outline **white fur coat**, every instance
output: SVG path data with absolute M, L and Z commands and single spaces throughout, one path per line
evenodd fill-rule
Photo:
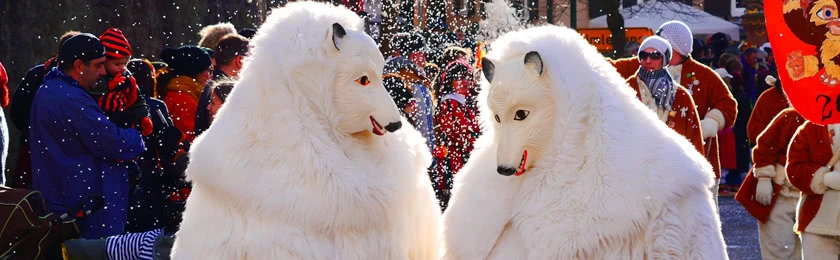
M 273 11 L 252 42 L 254 47 L 238 82 L 210 128 L 196 140 L 190 151 L 191 161 L 186 173 L 193 186 L 172 253 L 173 259 L 439 259 L 440 211 L 426 172 L 431 159 L 424 138 L 406 122 L 398 132 L 377 136 L 369 132 L 346 134 L 337 129 L 343 112 L 336 108 L 337 102 L 365 104 L 371 98 L 347 99 L 348 93 L 333 93 L 336 83 L 349 84 L 347 89 L 370 89 L 378 85 L 375 76 L 381 77 L 382 58 L 371 39 L 361 36 L 362 20 L 346 9 L 308 2 L 297 2 Z M 323 49 L 334 47 L 327 33 L 332 23 L 339 23 L 349 30 L 341 47 L 355 55 L 379 55 L 349 60 L 330 60 L 346 56 L 331 54 Z M 366 67 L 344 65 L 359 61 L 377 65 L 380 74 L 371 76 L 372 85 L 355 86 L 352 78 L 342 78 Z M 359 117 L 363 125 L 373 122 L 366 114 Z M 389 100 L 394 116 L 399 119 L 394 103 Z
M 452 200 L 444 216 L 445 259 L 727 259 L 718 215 L 709 190 L 714 177 L 709 163 L 684 138 L 668 128 L 640 103 L 615 70 L 572 29 L 545 26 L 507 34 L 493 43 L 487 57 L 495 62 L 520 61 L 527 51 L 538 51 L 545 65 L 544 81 L 551 89 L 553 103 L 543 105 L 557 110 L 557 121 L 543 123 L 554 131 L 552 140 L 531 140 L 546 147 L 541 158 L 521 176 L 503 176 L 497 173 L 497 133 L 491 111 L 482 103 L 485 133 L 479 140 L 469 162 L 456 177 Z M 531 80 L 515 80 L 520 86 Z M 512 97 L 510 102 L 529 102 Z

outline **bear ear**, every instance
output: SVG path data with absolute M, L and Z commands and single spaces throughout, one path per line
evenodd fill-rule
M 486 58 L 482 58 L 482 71 L 486 80 L 491 83 L 495 72 L 495 66 L 490 60 L 485 57 Z
M 336 49 L 336 50 L 340 50 L 339 45 L 339 41 L 345 37 L 346 36 L 346 32 L 344 28 L 338 23 L 334 23 L 332 26 L 332 38 L 333 44 Z
M 524 64 L 532 69 L 539 75 L 541 76 L 543 71 L 543 62 L 539 53 L 535 51 L 530 51 L 532 52 L 529 52 L 525 55 Z

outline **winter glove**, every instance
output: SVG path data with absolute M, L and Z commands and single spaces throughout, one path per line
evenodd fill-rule
M 840 172 L 834 171 L 827 173 L 824 177 L 823 182 L 825 185 L 827 187 L 834 190 L 840 190 Z
M 125 93 L 119 92 L 109 92 L 98 97 L 97 101 L 100 107 L 107 113 L 115 113 L 120 112 L 127 111 L 128 104 L 126 104 L 126 100 Z
M 141 133 L 142 136 L 146 136 L 150 135 L 153 131 L 154 126 L 150 118 L 148 117 L 143 117 L 141 121 L 139 122 L 137 130 Z
M 700 122 L 702 134 L 703 134 L 703 139 L 707 139 L 716 136 L 719 129 L 719 122 L 714 119 L 710 118 L 706 117 L 708 118 L 705 118 Z
M 771 178 L 764 177 L 758 178 L 758 182 L 756 185 L 756 192 L 755 197 L 756 201 L 765 206 L 769 205 L 771 203 L 773 196 L 773 192 L 774 190 Z
M 121 74 L 117 75 L 108 82 L 108 90 L 111 91 L 115 89 L 118 86 L 122 84 L 128 79 L 125 75 L 124 73 L 119 73 Z
M 443 145 L 439 145 L 435 147 L 432 154 L 434 158 L 445 158 L 448 153 L 448 149 L 444 146 Z
M 138 100 L 138 90 L 134 78 L 130 76 L 127 77 L 124 73 L 116 76 L 108 82 L 108 91 L 97 98 L 98 103 L 103 110 L 110 113 L 121 111 L 128 111 L 130 106 Z

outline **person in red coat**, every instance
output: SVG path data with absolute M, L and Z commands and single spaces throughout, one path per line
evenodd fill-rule
M 436 163 L 430 177 L 435 187 L 436 194 L 444 211 L 451 195 L 452 183 L 454 176 L 464 165 L 468 159 L 480 127 L 477 118 L 477 112 L 468 104 L 474 98 L 471 94 L 474 83 L 474 77 L 472 68 L 466 59 L 466 55 L 462 55 L 447 64 L 440 78 L 439 89 L 435 92 L 438 96 L 438 102 L 434 117 L 435 149 L 433 153 Z
M 793 230 L 795 220 L 797 204 L 799 200 L 799 190 L 788 181 L 784 166 L 787 159 L 788 146 L 796 131 L 806 121 L 794 108 L 788 108 L 780 112 L 757 138 L 757 144 L 753 150 L 754 169 L 746 178 L 735 196 L 735 200 L 741 203 L 750 214 L 758 220 L 761 251 L 763 259 L 799 259 L 801 248 L 797 235 Z
M 693 46 L 693 36 L 687 25 L 678 21 L 671 21 L 663 24 L 657 31 L 658 35 L 668 40 L 674 51 L 669 63 L 668 69 L 675 81 L 686 88 L 691 95 L 696 106 L 698 115 L 701 120 L 702 133 L 704 138 L 704 154 L 713 167 L 716 178 L 720 178 L 721 171 L 718 145 L 716 135 L 719 130 L 733 126 L 737 113 L 737 103 L 724 82 L 715 71 L 699 62 L 690 56 Z M 626 58 L 624 59 L 610 61 L 624 78 L 628 78 L 634 74 L 640 65 L 638 58 Z
M 638 57 L 642 65 L 637 69 L 637 73 L 630 77 L 626 82 L 636 91 L 638 99 L 657 114 L 659 118 L 671 128 L 688 139 L 699 153 L 703 154 L 703 143 L 699 120 L 694 102 L 686 89 L 673 82 L 672 78 L 664 64 L 664 60 L 669 60 L 671 53 L 671 45 L 664 39 L 657 36 L 651 36 L 644 41 L 639 49 Z
M 758 98 L 756 104 L 750 116 L 747 126 L 747 135 L 750 142 L 754 144 L 757 143 L 757 138 L 777 115 L 783 110 L 790 107 L 786 95 L 782 89 L 780 82 L 774 77 L 769 75 L 765 78 L 765 82 L 769 85 L 774 87 L 765 90 Z
M 795 230 L 800 233 L 803 253 L 803 259 L 837 259 L 840 254 L 840 214 L 840 172 L 837 168 L 838 163 L 830 163 L 832 156 L 840 151 L 840 124 L 832 124 L 824 126 L 808 121 L 797 130 L 789 146 L 786 169 L 789 182 L 795 187 L 801 191 Z
M 210 54 L 201 48 L 193 46 L 183 46 L 177 49 L 166 49 L 162 54 L 162 58 L 169 66 L 169 70 L 158 77 L 157 82 L 159 89 L 167 89 L 163 93 L 159 93 L 168 108 L 172 118 L 176 127 L 183 132 L 186 139 L 190 142 L 195 138 L 195 117 L 198 105 L 199 98 L 204 87 L 211 79 L 213 68 Z

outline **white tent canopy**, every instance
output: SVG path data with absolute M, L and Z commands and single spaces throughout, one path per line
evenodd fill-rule
M 648 1 L 642 4 L 622 9 L 620 12 L 624 18 L 625 22 L 625 27 L 646 27 L 656 31 L 660 25 L 666 22 L 674 20 L 678 20 L 686 23 L 695 35 L 710 35 L 719 32 L 725 33 L 735 40 L 740 39 L 739 29 L 738 25 L 732 23 L 703 11 L 688 5 L 673 1 L 664 2 L 658 1 Z M 590 27 L 597 28 L 607 28 L 607 14 L 590 20 Z

